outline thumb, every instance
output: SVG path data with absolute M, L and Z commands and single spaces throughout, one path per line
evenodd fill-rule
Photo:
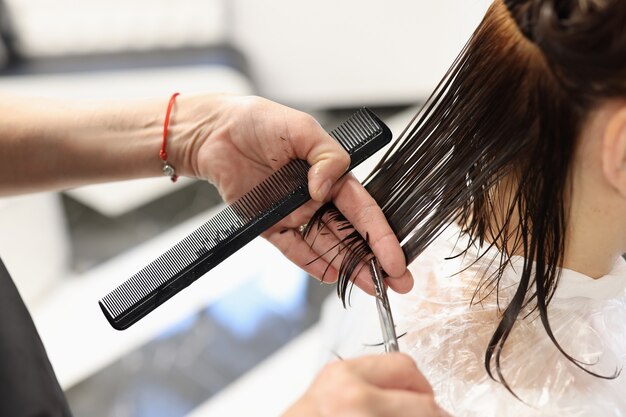
M 336 142 L 334 144 L 320 145 L 318 150 L 314 148 L 307 161 L 312 165 L 308 175 L 309 183 L 309 191 L 313 199 L 322 203 L 327 198 L 332 187 L 348 169 L 350 164 L 350 158 L 347 152 Z
M 309 186 L 309 192 L 314 200 L 321 202 L 328 198 L 329 193 L 332 187 L 348 169 L 350 164 L 350 157 L 343 147 L 325 132 L 324 135 L 312 148 L 307 156 L 307 160 L 311 167 L 308 174 Z
M 295 140 L 292 145 L 294 152 L 298 158 L 306 160 L 311 167 L 308 174 L 309 188 L 309 192 L 312 198 L 317 201 L 322 202 L 327 198 L 331 188 L 348 169 L 350 164 L 350 157 L 343 147 L 327 133 L 324 130 L 312 117 L 308 116 L 300 125 L 298 134 L 299 140 Z

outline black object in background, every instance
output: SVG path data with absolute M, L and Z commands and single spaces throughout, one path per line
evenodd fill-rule
M 0 259 L 0 385 L 1 389 L 0 400 L 0 416 L 23 417 L 43 416 L 50 417 L 70 417 L 71 413 L 30 315 L 2 261 Z
M 0 0 L 0 68 L 6 68 L 16 63 L 19 58 L 15 44 L 15 34 L 14 32 L 10 14 L 4 1 Z

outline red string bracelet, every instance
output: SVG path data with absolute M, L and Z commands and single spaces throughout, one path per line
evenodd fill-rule
M 169 124 L 171 111 L 174 104 L 176 97 L 181 93 L 175 92 L 171 97 L 167 109 L 165 117 L 163 133 L 162 146 L 160 151 L 159 156 L 163 163 L 162 172 L 163 170 L 164 175 L 169 176 L 172 182 L 176 182 L 178 178 L 174 166 L 170 164 L 168 160 L 168 156 L 166 151 L 167 135 Z

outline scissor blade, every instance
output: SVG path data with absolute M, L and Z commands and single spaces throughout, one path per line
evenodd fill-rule
M 399 348 L 393 319 L 390 306 L 385 287 L 383 282 L 382 271 L 375 257 L 370 262 L 370 270 L 374 284 L 376 294 L 375 298 L 381 326 L 385 349 L 386 352 L 398 352 Z

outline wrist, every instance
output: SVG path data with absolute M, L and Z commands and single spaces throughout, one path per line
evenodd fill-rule
M 219 94 L 198 96 L 187 96 L 181 95 L 177 97 L 171 113 L 167 139 L 167 152 L 170 163 L 174 166 L 178 175 L 211 180 L 211 156 L 201 151 L 206 142 L 215 140 L 226 127 L 225 118 L 227 96 Z M 162 117 L 165 117 L 165 106 L 162 111 Z
M 126 103 L 108 108 L 86 111 L 78 116 L 80 137 L 88 135 L 96 142 L 104 145 L 99 151 L 101 155 L 99 162 L 107 166 L 106 170 L 115 179 L 163 176 L 163 163 L 160 155 L 163 143 L 163 133 L 170 96 L 144 102 Z M 199 163 L 199 151 L 203 144 L 213 136 L 215 126 L 220 123 L 224 99 L 222 95 L 188 96 L 182 95 L 176 97 L 170 112 L 165 147 L 168 163 L 173 166 L 178 176 L 206 178 L 209 165 Z

